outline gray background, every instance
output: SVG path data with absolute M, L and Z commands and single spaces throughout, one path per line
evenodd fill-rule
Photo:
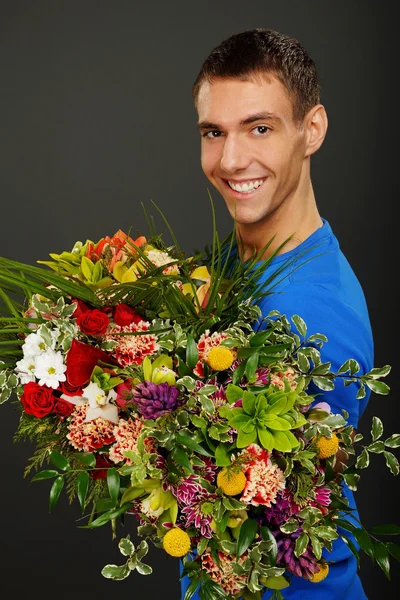
M 187 252 L 210 240 L 211 222 L 206 180 L 199 165 L 199 138 L 190 87 L 206 55 L 226 36 L 255 27 L 269 27 L 298 38 L 317 63 L 322 86 L 322 100 L 328 112 L 329 130 L 324 145 L 312 159 L 312 177 L 320 213 L 330 222 L 365 291 L 375 337 L 377 366 L 393 364 L 395 373 L 388 379 L 393 391 L 390 397 L 372 396 L 359 430 L 367 434 L 372 414 L 380 415 L 389 435 L 399 429 L 397 348 L 395 235 L 398 227 L 393 214 L 397 191 L 397 83 L 397 26 L 394 2 L 338 1 L 257 1 L 181 2 L 83 1 L 17 1 L 0 3 L 0 180 L 1 214 L 0 254 L 30 263 L 71 247 L 76 240 L 95 239 L 132 226 L 146 232 L 140 203 L 152 199 L 166 212 Z M 135 599 L 161 596 L 169 600 L 179 598 L 178 563 L 155 550 L 150 556 L 157 575 L 146 579 L 137 575 L 119 584 L 104 579 L 99 572 L 105 564 L 121 560 L 106 528 L 91 532 L 75 528 L 78 511 L 63 499 L 50 517 L 47 508 L 48 483 L 31 484 L 21 476 L 31 449 L 25 444 L 11 445 L 19 416 L 11 404 L 1 407 L 1 487 L 0 506 L 2 590 L 17 600 L 35 592 L 44 600 L 51 598 L 89 600 L 126 594 Z M 399 482 L 383 467 L 382 457 L 374 456 L 371 467 L 363 475 L 357 499 L 364 526 L 398 521 Z M 393 595 L 399 576 L 394 571 L 392 587 L 378 568 L 363 558 L 361 576 L 370 600 Z M 220 233 L 225 235 L 232 225 L 221 198 L 214 192 Z

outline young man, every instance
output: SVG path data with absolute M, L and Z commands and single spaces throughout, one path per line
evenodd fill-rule
M 291 240 L 273 260 L 265 275 L 265 279 L 287 259 L 298 254 L 297 264 L 286 270 L 286 277 L 260 305 L 264 316 L 274 309 L 290 317 L 296 313 L 306 321 L 309 335 L 323 332 L 329 340 L 322 349 L 322 360 L 331 362 L 334 371 L 347 359 L 355 357 L 364 373 L 373 367 L 373 343 L 367 307 L 360 284 L 340 249 L 338 241 L 327 221 L 319 215 L 310 175 L 310 157 L 322 146 L 327 130 L 328 122 L 325 108 L 320 102 L 320 89 L 315 64 L 297 40 L 271 30 L 256 29 L 232 36 L 215 49 L 205 61 L 194 85 L 193 91 L 201 136 L 201 162 L 204 173 L 222 196 L 232 217 L 236 217 L 236 227 L 243 244 L 243 261 L 255 250 L 260 251 L 274 235 L 274 240 L 267 252 L 266 257 L 292 234 Z M 285 599 L 308 600 L 362 600 L 366 598 L 358 576 L 355 557 L 340 538 L 334 544 L 333 552 L 322 554 L 330 564 L 329 576 L 317 585 L 293 574 L 291 586 L 283 591 Z M 356 428 L 369 396 L 361 401 L 356 399 L 357 388 L 352 386 L 345 388 L 339 380 L 335 390 L 317 399 L 329 402 L 333 412 L 340 413 L 343 408 L 349 413 L 349 423 Z M 346 486 L 345 491 L 351 506 L 355 507 L 353 495 Z M 299 257 L 306 249 L 310 250 L 305 257 Z M 183 580 L 183 592 L 188 583 Z M 313 256 L 313 260 L 300 264 Z

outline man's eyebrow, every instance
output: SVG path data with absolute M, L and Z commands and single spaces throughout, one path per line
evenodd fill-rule
M 244 126 L 252 123 L 258 121 L 262 120 L 275 122 L 277 123 L 282 122 L 281 118 L 274 114 L 269 112 L 261 112 L 253 115 L 248 116 L 247 118 L 240 121 L 240 126 Z M 219 129 L 222 127 L 215 123 L 210 122 L 206 121 L 202 121 L 198 123 L 198 129 Z

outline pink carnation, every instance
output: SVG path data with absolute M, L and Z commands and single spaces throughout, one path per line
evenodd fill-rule
M 219 564 L 215 562 L 210 551 L 207 549 L 201 557 L 202 568 L 209 574 L 210 578 L 221 586 L 229 597 L 238 595 L 243 589 L 247 583 L 248 574 L 239 575 L 235 574 L 232 568 L 232 563 L 236 562 L 236 555 L 229 556 L 220 551 L 218 552 Z M 238 560 L 238 564 L 242 565 L 247 557 L 248 553 L 246 551 Z
M 296 389 L 297 385 L 295 381 L 296 373 L 292 367 L 288 367 L 285 371 L 280 371 L 273 373 L 271 373 L 270 378 L 270 383 L 277 386 L 283 390 L 284 388 L 284 378 L 286 378 L 289 382 L 292 390 Z
M 244 463 L 243 471 L 247 480 L 243 493 L 240 499 L 242 502 L 256 506 L 263 505 L 268 507 L 275 503 L 278 492 L 285 488 L 285 478 L 283 473 L 279 467 L 271 461 L 269 452 L 263 449 L 256 444 L 251 444 L 239 454 L 249 460 Z
M 114 355 L 123 368 L 132 364 L 141 364 L 147 355 L 151 355 L 158 351 L 159 347 L 157 343 L 157 337 L 151 334 L 143 335 L 120 335 L 123 333 L 143 332 L 148 330 L 150 325 L 147 321 L 141 321 L 138 323 L 132 323 L 126 326 L 113 325 L 104 336 L 105 341 L 116 341 L 117 345 L 113 351 Z
M 132 461 L 123 455 L 124 451 L 130 450 L 137 451 L 137 441 L 143 427 L 143 423 L 137 418 L 130 418 L 127 420 L 121 418 L 118 423 L 114 428 L 113 432 L 116 442 L 109 450 L 109 458 L 115 463 L 123 461 L 128 465 L 133 464 Z M 145 438 L 145 446 L 147 451 L 154 452 L 154 443 L 152 438 Z
M 71 416 L 70 424 L 68 426 L 69 432 L 66 436 L 70 443 L 75 449 L 90 452 L 100 448 L 105 445 L 109 445 L 115 441 L 113 431 L 115 424 L 100 417 L 85 423 L 86 412 L 89 405 L 82 405 L 76 406 Z

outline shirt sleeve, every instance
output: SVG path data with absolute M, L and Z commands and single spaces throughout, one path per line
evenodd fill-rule
M 336 294 L 331 290 L 319 285 L 313 284 L 302 285 L 298 284 L 291 284 L 285 288 L 282 293 L 272 294 L 262 299 L 259 304 L 264 318 L 272 310 L 277 310 L 288 318 L 295 333 L 300 334 L 291 319 L 292 315 L 298 315 L 304 320 L 307 326 L 307 337 L 317 333 L 324 334 L 328 339 L 321 348 L 321 360 L 332 364 L 331 370 L 336 372 L 347 359 L 355 359 L 360 365 L 359 375 L 366 374 L 373 366 L 373 344 L 370 332 L 357 313 Z M 321 393 L 315 401 L 326 401 L 331 407 L 332 412 L 340 414 L 344 408 L 349 414 L 348 423 L 356 427 L 369 399 L 370 393 L 368 388 L 364 399 L 360 400 L 356 398 L 359 387 L 355 382 L 345 388 L 342 378 L 338 377 L 335 381 L 335 390 L 324 392 L 311 383 L 310 388 L 311 393 Z

